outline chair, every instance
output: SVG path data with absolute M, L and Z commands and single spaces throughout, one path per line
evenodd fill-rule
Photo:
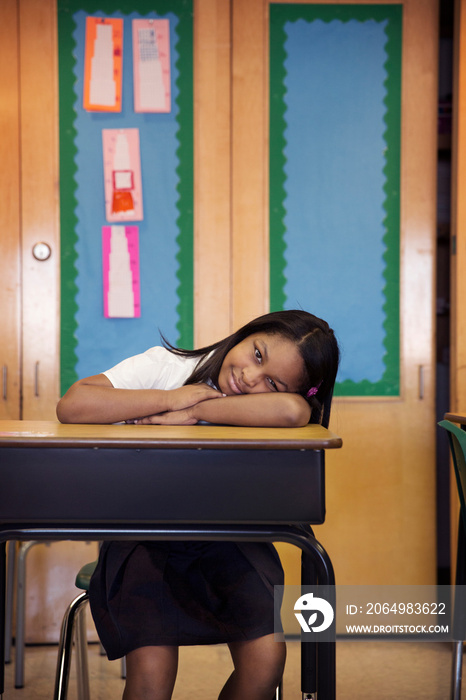
M 15 688 L 24 688 L 25 623 L 26 591 L 26 558 L 30 548 L 42 542 L 36 541 L 29 541 L 21 542 L 17 550 L 15 541 L 9 541 L 8 546 L 8 556 L 6 602 L 5 643 L 5 662 L 11 662 L 11 644 L 13 636 L 13 613 L 15 582 L 16 578 L 16 623 L 15 644 L 16 653 L 15 658 Z
M 438 425 L 448 431 L 450 446 L 454 467 L 461 511 L 459 520 L 455 586 L 466 585 L 466 431 L 448 420 L 442 420 Z M 463 601 L 461 596 L 455 595 L 455 601 L 453 630 L 454 644 L 452 664 L 451 699 L 460 700 L 461 694 L 463 641 L 466 637 L 465 623 L 466 601 Z
M 66 700 L 67 696 L 73 641 L 76 647 L 77 693 L 78 700 L 90 700 L 89 677 L 87 652 L 86 625 L 85 607 L 89 599 L 89 586 L 91 578 L 97 564 L 97 560 L 85 565 L 79 570 L 75 582 L 76 587 L 83 591 L 71 603 L 65 613 L 63 620 L 59 643 L 58 657 L 54 695 L 54 700 Z M 126 666 L 124 657 L 121 664 L 121 677 L 126 678 Z
M 78 573 L 75 582 L 76 587 L 83 591 L 71 603 L 65 613 L 63 620 L 60 637 L 54 696 L 54 700 L 66 700 L 67 694 L 72 650 L 74 640 L 76 644 L 77 688 L 78 700 L 90 700 L 89 680 L 85 618 L 85 607 L 89 598 L 89 589 L 90 579 L 98 562 L 94 561 L 83 566 Z
M 18 547 L 16 541 L 8 541 L 8 548 L 5 612 L 5 663 L 11 663 L 11 647 L 13 636 L 15 640 L 15 688 L 19 689 L 25 686 L 25 643 L 26 621 L 26 590 L 27 556 L 32 547 L 39 544 L 51 545 L 40 541 L 33 540 L 20 542 Z M 13 635 L 13 610 L 16 596 L 16 617 L 15 632 Z

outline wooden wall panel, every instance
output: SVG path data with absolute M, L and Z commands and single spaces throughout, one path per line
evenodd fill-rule
M 16 0 L 3 0 L 0 27 L 0 65 L 4 67 L 0 84 L 0 161 L 3 165 L 0 169 L 0 191 L 2 195 L 2 205 L 0 209 L 1 245 L 2 259 L 1 264 L 2 276 L 0 300 L 0 314 L 2 321 L 2 328 L 0 346 L 0 419 L 20 419 L 20 383 L 21 379 L 20 362 L 21 287 L 20 266 L 20 187 L 19 98 L 18 13 Z
M 59 397 L 59 257 L 58 135 L 57 41 L 56 0 L 20 0 L 19 7 L 20 64 L 21 76 L 21 155 L 22 287 L 23 304 L 22 321 L 23 334 L 22 353 L 23 377 L 23 404 L 22 419 L 55 419 L 55 406 Z M 52 250 L 50 259 L 42 261 L 36 260 L 32 253 L 33 246 L 40 241 L 46 242 Z
M 231 205 L 230 200 L 231 181 L 230 96 L 231 46 L 230 0 L 196 0 L 194 8 L 194 185 L 195 207 L 195 286 L 194 295 L 195 347 L 206 345 L 226 336 L 231 332 L 231 260 L 232 256 L 230 232 Z
M 234 0 L 232 23 L 233 28 L 232 97 L 232 277 L 232 321 L 235 328 L 268 311 L 269 284 L 268 279 L 269 256 L 268 233 L 268 125 L 267 102 L 268 60 L 267 56 L 268 18 L 268 3 L 245 0 Z

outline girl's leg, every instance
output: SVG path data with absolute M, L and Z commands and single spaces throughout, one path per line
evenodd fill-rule
M 233 643 L 229 645 L 234 666 L 234 670 L 224 687 L 219 696 L 219 700 L 272 700 L 275 696 L 275 691 L 281 680 L 284 669 L 286 654 L 286 647 L 284 642 L 277 642 L 275 635 L 271 634 L 257 639 Z
M 178 663 L 178 646 L 145 646 L 137 649 L 129 653 L 126 658 L 126 683 L 123 695 L 123 700 L 170 700 L 173 690 L 176 678 Z

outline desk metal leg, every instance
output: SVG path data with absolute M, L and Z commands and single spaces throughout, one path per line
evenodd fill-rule
M 310 642 L 306 642 L 304 638 L 305 633 L 301 630 L 301 690 L 304 698 L 310 696 L 312 698 L 317 691 L 317 643 L 314 641 Z M 315 585 L 317 581 L 315 569 L 309 556 L 304 555 L 306 554 L 302 550 L 301 563 L 301 582 L 303 586 L 308 585 Z
M 2 698 L 4 690 L 4 677 L 5 655 L 5 606 L 6 584 L 6 542 L 1 540 L 0 545 L 0 631 L 1 629 L 0 638 L 0 699 Z
M 336 692 L 336 653 L 335 639 L 318 644 L 304 641 L 301 642 L 301 687 L 303 700 L 309 698 L 314 698 L 316 692 L 318 700 L 335 700 Z M 302 563 L 301 578 L 303 587 L 317 584 L 328 588 L 325 597 L 327 599 L 332 598 L 331 603 L 335 610 L 334 590 L 335 582 L 333 567 L 327 554 L 321 545 L 314 537 L 311 529 L 307 527 L 304 531 L 306 535 L 307 548 L 302 547 Z

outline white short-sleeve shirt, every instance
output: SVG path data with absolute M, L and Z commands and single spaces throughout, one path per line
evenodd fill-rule
M 178 356 L 161 346 L 157 346 L 149 349 L 145 352 L 126 359 L 104 373 L 115 388 L 130 389 L 152 389 L 171 390 L 182 386 L 199 362 L 199 357 L 190 358 Z

